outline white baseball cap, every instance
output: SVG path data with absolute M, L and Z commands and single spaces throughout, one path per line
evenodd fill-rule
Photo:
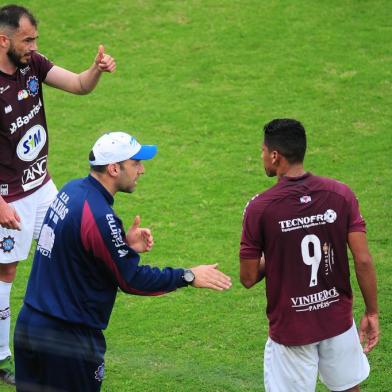
M 157 145 L 140 145 L 134 137 L 124 132 L 110 132 L 104 134 L 97 140 L 92 149 L 95 159 L 88 162 L 93 166 L 104 165 L 124 161 L 129 159 L 136 160 L 148 160 L 153 158 L 157 152 Z

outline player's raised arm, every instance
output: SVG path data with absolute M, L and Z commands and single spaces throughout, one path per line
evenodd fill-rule
M 78 74 L 65 69 L 56 65 L 54 65 L 48 73 L 44 82 L 53 87 L 75 94 L 82 95 L 90 93 L 96 86 L 103 72 L 113 73 L 116 68 L 116 62 L 112 57 L 104 52 L 104 45 L 99 45 L 97 54 L 91 67 L 84 71 Z

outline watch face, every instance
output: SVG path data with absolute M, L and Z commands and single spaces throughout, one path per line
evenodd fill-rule
M 185 282 L 190 283 L 192 283 L 195 278 L 195 277 L 192 271 L 190 270 L 185 270 L 184 273 L 183 277 L 185 281 Z

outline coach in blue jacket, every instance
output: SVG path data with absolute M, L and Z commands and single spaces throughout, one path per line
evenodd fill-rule
M 195 287 L 222 290 L 230 288 L 231 282 L 229 277 L 216 269 L 217 265 L 202 265 L 190 269 L 156 268 L 139 264 L 139 253 L 149 251 L 154 244 L 150 230 L 139 227 L 140 218 L 136 217 L 134 223 L 125 235 L 121 220 L 116 216 L 112 208 L 116 192 L 133 192 L 138 177 L 144 173 L 143 161 L 154 157 L 157 151 L 155 145 L 141 145 L 131 136 L 122 132 L 110 132 L 99 138 L 90 153 L 91 172 L 88 177 L 71 181 L 61 189 L 48 211 L 42 227 L 22 309 L 16 323 L 14 341 L 17 391 L 100 391 L 104 371 L 104 357 L 106 346 L 102 330 L 107 327 L 118 288 L 127 293 L 141 295 L 160 295 L 190 285 Z

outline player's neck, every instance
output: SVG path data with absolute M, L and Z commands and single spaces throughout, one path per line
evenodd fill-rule
M 283 176 L 288 177 L 299 177 L 305 174 L 306 173 L 305 171 L 302 163 L 300 163 L 296 164 L 288 165 L 282 168 L 277 170 L 277 175 L 278 179 L 282 178 Z
M 117 191 L 112 181 L 105 176 L 105 175 L 91 171 L 90 174 L 93 177 L 113 196 L 115 195 Z
M 12 75 L 17 71 L 17 67 L 9 60 L 7 54 L 4 53 L 0 55 L 0 71 L 1 71 L 6 74 L 11 75 Z

